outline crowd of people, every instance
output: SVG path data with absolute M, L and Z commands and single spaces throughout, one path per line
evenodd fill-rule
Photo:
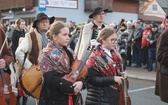
M 144 22 L 138 20 L 134 21 L 126 21 L 123 17 L 117 25 L 114 21 L 108 25 L 104 23 L 106 9 L 105 11 L 100 7 L 96 7 L 89 16 L 88 22 L 83 25 L 76 25 L 76 23 L 71 21 L 67 24 L 60 21 L 56 21 L 54 17 L 50 18 L 44 13 L 39 13 L 30 27 L 25 25 L 25 20 L 20 18 L 15 21 L 15 26 L 9 25 L 6 31 L 6 36 L 5 34 L 5 30 L 1 29 L 1 37 L 0 44 L 2 49 L 3 42 L 6 45 L 0 53 L 1 56 L 0 61 L 0 69 L 2 69 L 10 75 L 10 70 L 8 69 L 10 62 L 15 69 L 17 80 L 16 87 L 19 88 L 20 78 L 24 70 L 30 69 L 33 65 L 38 65 L 42 74 L 42 87 L 39 98 L 36 98 L 36 105 L 82 105 L 83 102 L 81 93 L 82 89 L 87 89 L 87 93 L 85 101 L 85 105 L 117 105 L 121 103 L 119 95 L 120 91 L 119 87 L 122 86 L 123 80 L 127 79 L 127 74 L 125 70 L 127 66 L 133 66 L 138 68 L 142 66 L 149 71 L 156 70 L 157 68 L 157 82 L 159 82 L 156 86 L 156 95 L 160 96 L 162 101 L 168 102 L 167 98 L 168 94 L 162 90 L 168 89 L 165 86 L 168 77 L 167 72 L 167 46 L 166 48 L 167 43 L 165 38 L 167 33 L 167 24 L 163 24 L 159 25 L 158 23 L 154 22 L 149 23 L 148 21 Z M 16 105 L 26 105 L 28 96 L 27 92 L 22 88 L 22 94 L 17 94 L 16 98 L 17 100 Z M 73 67 L 76 61 L 81 61 L 82 63 L 78 65 L 75 72 Z M 83 72 L 82 76 L 79 76 L 85 64 L 88 68 Z M 22 96 L 23 98 L 22 104 L 19 103 Z M 0 13 L 0 18 L 1 20 L 4 16 Z M 5 36 L 8 39 L 6 44 Z M 153 67 L 153 62 L 155 62 L 155 67 Z M 68 42 L 72 40 L 73 44 Z M 90 51 L 91 48 L 95 50 Z M 164 22 L 168 24 L 168 21 Z M 78 37 L 72 37 L 76 35 Z

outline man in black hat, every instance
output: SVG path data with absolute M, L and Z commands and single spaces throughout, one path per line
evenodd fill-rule
M 75 53 L 77 54 L 77 58 L 80 60 L 82 60 L 84 58 L 88 51 L 87 50 L 88 47 L 92 45 L 96 45 L 98 44 L 96 40 L 97 36 L 101 33 L 99 32 L 106 26 L 103 23 L 105 17 L 105 13 L 107 10 L 108 9 L 104 10 L 100 7 L 96 7 L 93 11 L 89 16 L 89 18 L 91 18 L 94 20 L 89 23 L 85 25 L 84 26 L 82 29 L 81 34 L 80 32 L 79 38 L 77 44 L 75 48 Z
M 33 64 L 38 65 L 38 56 L 41 50 L 47 46 L 48 40 L 46 34 L 47 30 L 48 32 L 49 26 L 49 20 L 48 16 L 44 13 L 39 13 L 36 18 L 34 22 L 33 21 L 33 26 L 34 30 L 33 31 L 26 34 L 25 37 L 18 47 L 15 53 L 16 57 L 16 58 L 20 64 L 21 66 L 23 63 L 24 62 L 24 67 L 25 69 L 29 69 Z M 20 65 L 17 70 L 18 74 L 17 76 L 20 77 L 20 75 L 22 68 Z M 27 57 L 25 61 L 24 60 L 24 58 L 26 53 L 28 53 L 29 57 L 29 60 Z M 18 102 L 20 98 L 18 95 Z M 26 105 L 26 103 L 21 104 L 24 105 Z
M 164 20 L 163 22 L 165 26 L 165 30 L 161 33 L 157 41 L 156 49 L 156 53 L 158 62 L 156 81 L 155 88 L 155 94 L 159 96 L 160 96 L 161 101 L 168 103 L 168 90 L 167 92 L 168 86 L 168 15 Z

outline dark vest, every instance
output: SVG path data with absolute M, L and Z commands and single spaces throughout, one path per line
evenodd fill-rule
M 32 47 L 31 51 L 29 55 L 29 59 L 31 63 L 37 65 L 38 64 L 38 60 L 39 52 L 38 42 L 35 32 L 31 32 L 30 35 L 32 42 Z

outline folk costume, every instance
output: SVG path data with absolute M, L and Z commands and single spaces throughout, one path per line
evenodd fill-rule
M 78 41 L 75 48 L 75 53 L 77 54 L 77 58 L 80 60 L 82 60 L 88 52 L 87 49 L 90 45 L 91 47 L 91 42 L 89 42 L 93 39 L 96 39 L 98 35 L 100 30 L 101 30 L 105 27 L 104 23 L 101 28 L 97 28 L 99 27 L 97 25 L 93 23 L 93 21 L 85 25 L 82 29 L 83 29 L 80 33 Z
M 78 41 L 75 47 L 75 53 L 77 54 L 77 58 L 80 60 L 82 60 L 86 57 L 85 56 L 88 52 L 88 47 L 92 45 L 92 43 L 97 45 L 97 41 L 96 40 L 97 36 L 99 36 L 100 32 L 104 27 L 105 29 L 105 24 L 104 26 L 103 22 L 101 26 L 97 26 L 94 22 L 94 20 L 89 23 L 85 25 L 84 26 L 81 30 Z M 106 12 L 107 12 L 107 8 L 106 10 L 104 10 L 100 7 L 98 7 L 94 9 L 92 13 L 92 14 L 89 15 L 89 18 L 93 18 L 94 15 L 98 13 L 103 11 Z
M 110 51 L 104 48 L 103 49 L 100 45 L 95 49 L 97 50 L 93 51 L 90 57 L 87 62 L 88 68 L 87 81 L 87 91 L 86 101 L 86 105 L 118 105 L 118 88 L 113 84 L 115 84 L 114 77 L 115 76 L 117 75 L 119 70 L 120 70 L 120 57 L 116 54 L 114 50 L 112 50 Z
M 46 46 L 48 42 L 47 36 L 44 34 L 46 34 L 45 31 L 40 30 L 37 26 L 37 23 L 44 19 L 48 19 L 48 16 L 47 15 L 43 13 L 39 13 L 36 18 L 34 22 L 33 23 L 33 28 L 34 28 L 32 32 L 26 33 L 25 37 L 20 44 L 17 49 L 15 53 L 17 61 L 18 69 L 17 67 L 16 75 L 18 80 L 22 72 L 22 68 L 28 69 L 33 65 L 38 65 L 38 58 L 39 54 L 42 49 L 42 48 L 46 47 Z M 24 94 L 19 94 L 21 95 L 17 94 L 19 95 L 17 96 L 24 96 Z M 24 60 L 25 56 L 26 57 L 25 62 Z M 18 101 L 20 98 L 18 97 Z M 38 103 L 37 100 L 36 103 Z M 24 62 L 24 66 L 23 63 Z M 23 68 L 22 67 L 23 64 Z M 49 26 L 49 23 L 48 24 Z
M 1 58 L 0 59 L 4 59 L 6 64 L 6 67 L 8 68 L 10 63 L 12 62 L 13 58 L 11 49 L 7 44 L 7 42 L 4 46 L 4 47 L 1 53 Z M 0 48 L 1 48 L 4 42 L 6 36 L 4 31 L 0 26 Z M 11 73 L 10 69 L 4 69 L 6 70 L 4 71 L 10 74 Z
M 67 74 L 71 72 L 71 65 L 74 60 L 72 54 L 68 51 L 66 47 L 61 48 L 53 41 L 51 41 L 47 46 L 46 48 L 42 50 L 39 56 L 39 64 L 41 69 L 43 73 L 44 82 L 43 85 L 41 92 L 40 101 L 39 105 L 81 105 L 82 103 L 80 92 L 78 95 L 71 95 L 75 92 L 74 91 L 73 83 L 61 78 L 66 74 Z

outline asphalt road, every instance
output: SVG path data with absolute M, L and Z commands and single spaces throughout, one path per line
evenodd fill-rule
M 130 79 L 129 77 L 129 88 L 128 93 L 131 99 L 132 105 L 168 105 L 167 103 L 161 102 L 159 97 L 155 95 L 154 94 L 155 82 L 151 81 L 142 80 L 136 79 Z M 27 105 L 35 105 L 35 100 L 31 98 L 29 98 Z M 85 101 L 86 94 L 87 94 L 86 90 L 83 90 L 82 92 L 83 98 Z

